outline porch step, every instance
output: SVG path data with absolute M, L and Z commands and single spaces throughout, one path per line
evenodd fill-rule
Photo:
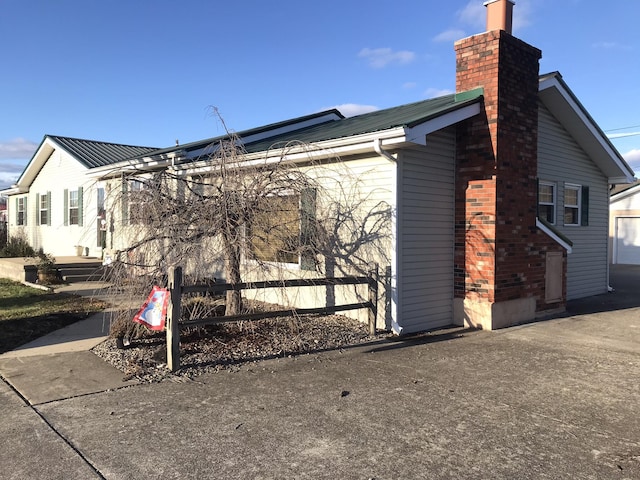
M 74 264 L 56 264 L 57 267 L 63 280 L 68 283 L 72 283 L 92 281 L 100 281 L 104 273 L 103 267 L 101 262 L 94 262 L 90 263 L 84 262 L 86 263 Z

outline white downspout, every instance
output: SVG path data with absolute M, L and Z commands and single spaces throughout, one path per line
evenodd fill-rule
M 373 140 L 374 151 L 381 157 L 386 159 L 394 165 L 391 178 L 391 196 L 393 203 L 391 222 L 391 230 L 392 234 L 391 243 L 391 276 L 390 280 L 391 294 L 391 312 L 392 329 L 395 334 L 402 335 L 403 328 L 398 321 L 398 280 L 399 276 L 398 267 L 398 257 L 397 253 L 398 243 L 398 233 L 397 218 L 399 210 L 398 191 L 398 166 L 396 158 L 382 148 L 382 141 L 379 137 Z

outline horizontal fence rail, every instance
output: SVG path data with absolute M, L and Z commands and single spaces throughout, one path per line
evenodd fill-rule
M 297 279 L 240 283 L 236 284 L 188 285 L 183 285 L 183 276 L 181 267 L 170 268 L 168 281 L 170 293 L 170 297 L 167 312 L 166 332 L 167 346 L 167 367 L 172 371 L 176 371 L 180 366 L 179 354 L 180 334 L 181 327 L 210 325 L 240 321 L 249 321 L 275 317 L 287 317 L 312 314 L 332 313 L 358 309 L 368 309 L 368 321 L 370 334 L 375 335 L 376 329 L 378 286 L 378 269 L 377 264 L 371 271 L 369 276 L 336 277 L 315 279 Z M 368 301 L 348 304 L 313 308 L 294 308 L 283 310 L 262 312 L 249 314 L 209 317 L 190 320 L 181 322 L 181 298 L 183 294 L 192 293 L 203 293 L 222 294 L 228 291 L 237 291 L 255 289 L 330 286 L 335 285 L 368 285 Z

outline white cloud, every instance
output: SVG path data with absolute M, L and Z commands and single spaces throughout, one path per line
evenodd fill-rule
M 405 65 L 414 61 L 416 56 L 414 52 L 404 50 L 400 51 L 395 51 L 390 48 L 376 48 L 378 49 L 363 48 L 358 54 L 359 57 L 367 59 L 369 65 L 373 68 L 383 68 L 389 65 L 395 64 L 398 65 Z
M 637 173 L 640 169 L 640 149 L 633 149 L 622 155 L 626 161 Z
M 435 37 L 433 39 L 434 42 L 453 42 L 461 39 L 466 37 L 466 33 L 464 30 L 460 29 L 451 28 L 439 34 Z
M 335 106 L 329 108 L 334 108 L 338 110 L 346 117 L 350 117 L 374 111 L 379 110 L 379 108 L 375 106 L 369 105 L 364 105 L 348 103 Z
M 16 138 L 4 142 L 0 142 L 0 159 L 23 159 L 25 160 L 31 158 L 38 146 L 36 143 L 27 140 L 23 138 Z
M 416 87 L 417 85 L 417 83 L 415 82 L 405 82 L 402 86 L 402 88 L 407 89 L 412 89 Z
M 454 91 L 447 89 L 428 88 L 424 93 L 423 93 L 426 98 L 434 98 L 455 93 Z
M 607 41 L 598 42 L 593 44 L 593 48 L 607 50 L 617 50 L 628 51 L 633 49 L 631 46 L 618 43 L 618 42 Z
M 519 30 L 531 25 L 533 16 L 533 8 L 532 3 L 528 0 L 518 0 L 513 10 L 513 30 L 516 34 Z
M 481 28 L 486 27 L 486 7 L 484 7 L 483 3 L 476 0 L 469 0 L 466 6 L 457 12 L 456 14 L 458 21 L 476 28 Z
M 3 189 L 8 188 L 15 183 L 20 175 L 24 168 L 24 165 L 12 164 L 7 164 L 0 162 L 0 190 Z

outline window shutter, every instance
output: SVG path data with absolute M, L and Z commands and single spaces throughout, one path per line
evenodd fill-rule
M 539 196 L 540 190 L 540 179 L 536 177 L 536 218 L 540 218 L 540 194 Z
M 129 221 L 128 202 L 128 198 L 127 194 L 128 190 L 128 184 L 126 179 L 122 177 L 122 186 L 121 205 L 121 209 L 122 225 L 128 225 Z
M 51 226 L 52 222 L 51 215 L 51 193 L 49 190 L 47 193 L 47 225 L 50 226 Z
M 69 222 L 69 205 L 68 201 L 69 199 L 69 194 L 68 189 L 64 189 L 64 203 L 63 201 L 64 207 L 63 214 L 64 222 L 64 226 L 68 226 Z
M 83 187 L 78 187 L 78 224 L 79 226 L 83 226 Z
M 40 193 L 36 194 L 36 203 L 35 207 L 36 211 L 36 225 L 40 226 Z
M 589 186 L 582 186 L 581 199 L 581 226 L 589 226 Z
M 301 249 L 300 268 L 304 270 L 316 270 L 316 257 L 314 249 L 316 242 L 316 190 L 312 188 L 307 188 L 302 191 L 300 197 L 300 219 L 301 223 L 300 228 L 300 245 Z
M 24 204 L 23 219 L 23 225 L 26 226 L 27 226 L 28 213 L 28 197 L 25 196 L 24 199 L 23 206 Z
M 19 225 L 19 220 L 18 203 L 18 199 L 16 196 L 15 200 L 14 205 L 15 203 L 15 224 L 18 225 Z

